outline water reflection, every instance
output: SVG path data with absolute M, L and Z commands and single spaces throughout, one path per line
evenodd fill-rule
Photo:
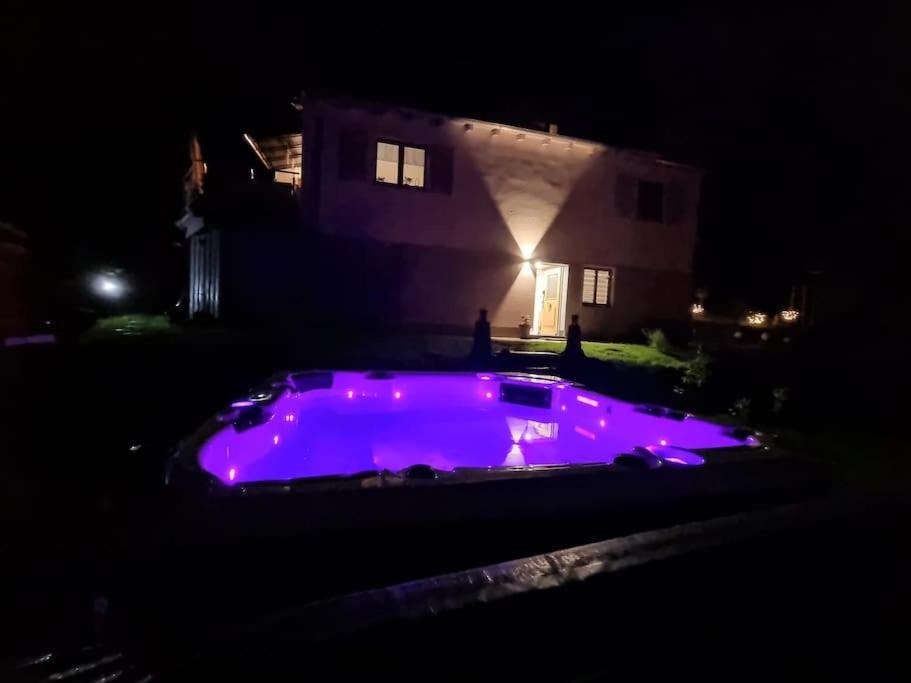
M 511 446 L 511 447 L 505 459 L 501 465 L 505 467 L 526 467 L 526 462 L 525 457 L 520 444 L 516 443 Z

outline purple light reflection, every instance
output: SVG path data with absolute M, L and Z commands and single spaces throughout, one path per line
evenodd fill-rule
M 502 401 L 494 383 L 531 383 L 549 386 L 538 378 L 468 374 L 396 373 L 394 388 L 361 373 L 334 372 L 334 388 L 284 393 L 272 407 L 280 419 L 239 431 L 227 423 L 201 446 L 198 457 L 202 468 L 229 483 L 284 480 L 329 475 L 341 475 L 385 469 L 396 472 L 416 464 L 425 464 L 439 470 L 609 463 L 619 454 L 653 443 L 657 454 L 678 466 L 702 464 L 680 449 L 708 448 L 756 445 L 756 439 L 737 439 L 719 426 L 692 418 L 680 421 L 640 412 L 631 404 L 566 385 L 559 402 L 547 409 Z

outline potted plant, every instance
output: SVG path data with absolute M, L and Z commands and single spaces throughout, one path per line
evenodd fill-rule
M 530 328 L 531 330 L 530 320 L 528 315 L 522 315 L 518 326 L 519 338 L 526 339 L 530 337 Z

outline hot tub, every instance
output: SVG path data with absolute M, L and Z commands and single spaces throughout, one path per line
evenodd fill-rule
M 265 483 L 377 478 L 440 479 L 524 476 L 559 470 L 638 463 L 645 468 L 697 468 L 712 449 L 748 448 L 760 445 L 755 436 L 666 409 L 623 402 L 555 377 L 520 374 L 475 373 L 339 372 L 297 373 L 275 379 L 217 416 L 182 447 L 178 457 L 226 488 Z

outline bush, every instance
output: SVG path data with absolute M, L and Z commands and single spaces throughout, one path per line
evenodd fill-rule
M 672 351 L 672 345 L 662 329 L 643 329 L 642 332 L 646 338 L 648 346 L 653 349 L 662 353 L 667 354 Z
M 709 358 L 700 345 L 693 359 L 687 365 L 683 373 L 682 379 L 683 383 L 692 387 L 699 388 L 703 387 L 708 377 L 708 370 Z

